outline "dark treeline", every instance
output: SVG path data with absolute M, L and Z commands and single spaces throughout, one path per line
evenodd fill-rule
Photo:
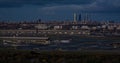
M 120 54 L 108 53 L 103 53 L 99 52 L 98 54 L 98 52 L 94 53 L 96 52 L 93 53 L 89 52 L 91 53 L 85 52 L 72 52 L 74 51 L 69 52 L 65 51 L 67 52 L 59 51 L 44 51 L 40 52 L 36 51 L 28 51 L 12 50 L 0 50 L 0 63 L 120 63 Z

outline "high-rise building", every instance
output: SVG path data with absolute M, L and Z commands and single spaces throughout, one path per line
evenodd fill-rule
M 77 22 L 77 15 L 78 14 L 74 13 L 74 22 Z
M 79 21 L 83 20 L 82 19 L 81 14 L 79 14 L 78 22 Z
M 89 17 L 87 13 L 86 12 L 85 21 L 88 21 L 89 20 L 88 16 Z

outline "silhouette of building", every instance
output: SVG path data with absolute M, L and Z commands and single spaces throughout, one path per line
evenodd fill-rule
M 83 20 L 82 19 L 81 14 L 79 14 L 78 22 L 79 21 Z

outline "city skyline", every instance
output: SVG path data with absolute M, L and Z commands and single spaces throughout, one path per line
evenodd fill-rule
M 29 0 L 31 1 L 23 0 L 10 0 L 12 1 L 6 0 L 0 0 L 0 21 L 8 21 L 6 20 L 15 21 L 31 21 L 35 20 L 40 19 L 44 21 L 54 21 L 54 20 L 58 21 L 73 20 L 73 15 L 74 13 L 81 14 L 83 18 L 86 13 L 90 15 L 89 18 L 94 21 L 120 21 L 120 3 L 119 5 L 120 1 L 118 0 L 73 0 L 75 1 L 69 0 L 51 0 L 53 1 L 45 0 Z

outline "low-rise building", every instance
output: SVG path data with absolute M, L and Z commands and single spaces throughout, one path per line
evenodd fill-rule
M 36 27 L 34 28 L 44 30 L 48 28 L 49 27 L 45 24 L 39 24 L 34 26 Z

